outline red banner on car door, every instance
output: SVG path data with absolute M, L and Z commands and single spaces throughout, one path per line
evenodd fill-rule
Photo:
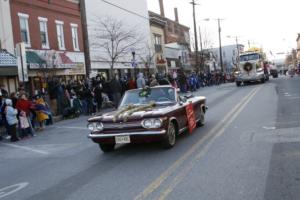
M 191 101 L 186 107 L 186 111 L 188 123 L 189 133 L 193 133 L 192 132 L 196 127 L 196 120 L 194 111 L 193 104 Z

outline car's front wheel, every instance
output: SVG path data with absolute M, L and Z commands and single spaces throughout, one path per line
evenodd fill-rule
M 115 144 L 99 144 L 100 149 L 104 152 L 110 152 L 114 150 Z
M 166 136 L 162 144 L 164 148 L 168 149 L 173 147 L 175 145 L 176 141 L 176 128 L 174 122 L 169 122 L 169 124 Z

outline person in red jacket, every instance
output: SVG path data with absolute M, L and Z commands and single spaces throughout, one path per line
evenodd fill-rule
M 17 100 L 16 107 L 18 109 L 19 113 L 23 113 L 23 111 L 26 115 L 27 121 L 28 119 L 29 127 L 25 129 L 27 130 L 22 130 L 23 134 L 26 138 L 27 134 L 30 134 L 32 136 L 34 136 L 33 130 L 30 118 L 31 108 L 32 110 L 33 106 L 32 102 L 27 99 L 26 94 L 21 94 L 20 98 Z
M 131 90 L 132 89 L 136 89 L 136 82 L 134 78 L 130 78 L 129 82 L 128 83 L 128 89 Z
M 28 100 L 25 94 L 22 94 L 18 100 L 17 99 L 16 107 L 20 112 L 23 111 L 25 112 L 27 117 L 31 116 L 30 115 L 30 109 L 32 108 L 32 104 L 31 101 Z

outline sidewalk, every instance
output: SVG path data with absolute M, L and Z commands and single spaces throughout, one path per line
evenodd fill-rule
M 47 130 L 51 129 L 52 126 L 56 127 L 55 126 L 55 124 L 61 122 L 69 120 L 71 123 L 73 119 L 74 121 L 78 120 L 80 118 L 88 118 L 103 114 L 104 113 L 109 112 L 113 110 L 112 108 L 106 108 L 99 112 L 94 115 L 88 115 L 90 116 L 84 115 L 80 115 L 79 117 L 75 118 L 63 119 L 62 115 L 57 116 L 53 116 L 53 125 L 49 125 L 44 127 L 46 128 L 42 131 L 37 131 L 40 132 L 47 132 Z M 4 139 L 0 142 L 9 142 L 9 139 L 6 139 L 6 135 L 7 136 L 5 133 L 6 131 L 4 126 L 1 126 L 0 128 L 0 132 L 3 138 Z
M 113 110 L 113 108 L 103 108 L 105 109 L 101 109 L 103 110 L 94 114 L 96 115 L 90 115 L 90 117 L 91 117 L 103 114 L 104 113 L 109 112 Z M 53 122 L 56 123 L 62 121 L 67 119 L 63 119 L 62 115 L 57 115 L 59 116 L 53 116 Z M 79 118 L 83 116 L 87 116 L 82 114 L 79 116 Z M 72 119 L 71 117 L 70 119 Z M 74 119 L 76 119 L 75 117 Z

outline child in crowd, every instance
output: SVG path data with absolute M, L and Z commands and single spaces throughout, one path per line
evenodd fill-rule
M 17 136 L 17 131 L 16 127 L 18 122 L 17 116 L 18 112 L 17 109 L 13 108 L 12 101 L 11 99 L 6 99 L 5 101 L 6 105 L 5 112 L 6 120 L 8 124 L 8 131 L 11 137 L 11 142 L 15 142 L 19 140 Z

